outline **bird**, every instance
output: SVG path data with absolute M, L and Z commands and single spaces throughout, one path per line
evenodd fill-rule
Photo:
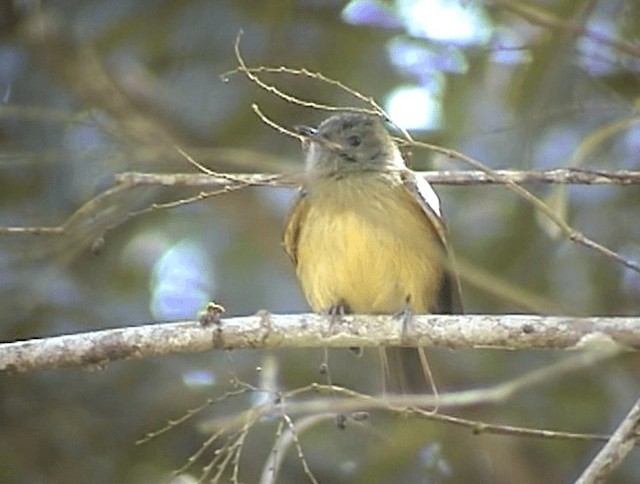
M 315 312 L 335 315 L 357 313 L 404 315 L 406 322 L 409 315 L 427 313 L 453 313 L 455 295 L 451 274 L 444 260 L 451 255 L 448 233 L 442 218 L 439 198 L 429 183 L 406 166 L 400 150 L 380 117 L 367 113 L 345 112 L 328 117 L 317 128 L 299 127 L 298 131 L 304 138 L 303 147 L 306 155 L 304 182 L 285 223 L 283 245 L 293 264 L 307 302 Z M 425 377 L 414 349 L 404 348 L 387 352 L 400 382 L 395 388 L 402 391 L 414 391 L 425 388 Z

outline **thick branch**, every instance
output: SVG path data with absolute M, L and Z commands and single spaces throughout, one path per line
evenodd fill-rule
M 640 349 L 640 318 L 610 317 L 579 318 L 524 315 L 415 315 L 404 335 L 401 322 L 392 316 L 380 315 L 350 315 L 333 324 L 324 316 L 314 314 L 276 315 L 263 311 L 251 316 L 222 319 L 219 324 L 204 327 L 197 321 L 147 325 L 0 344 L 0 371 L 23 372 L 64 367 L 101 366 L 121 359 L 139 359 L 151 356 L 204 351 L 214 349 L 265 348 L 412 346 L 429 347 L 518 349 L 574 349 L 592 345 L 614 345 L 635 350 Z

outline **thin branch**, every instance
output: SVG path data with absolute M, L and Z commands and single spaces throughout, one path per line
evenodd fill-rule
M 481 421 L 467 419 L 450 415 L 417 409 L 409 409 L 410 414 L 415 412 L 420 418 L 429 420 L 451 424 L 470 429 L 474 435 L 487 434 L 529 437 L 557 440 L 607 441 L 611 436 L 599 434 L 568 432 L 562 431 L 531 428 L 501 424 L 493 424 Z
M 142 445 L 166 433 L 202 412 L 206 409 L 228 399 L 239 396 L 254 390 L 253 388 L 243 386 L 241 388 L 227 392 L 220 396 L 221 397 L 207 399 L 204 403 L 195 408 L 187 410 L 183 415 L 178 418 L 168 421 L 166 425 L 159 429 L 152 432 L 147 433 L 144 437 L 137 440 L 135 445 Z
M 318 480 L 315 477 L 310 469 L 300 443 L 299 436 L 299 432 L 312 425 L 320 420 L 319 416 L 311 416 L 301 420 L 299 425 L 294 424 L 289 415 L 284 410 L 282 417 L 287 425 L 289 434 L 291 435 L 293 444 L 296 449 L 298 459 L 302 465 L 304 473 L 313 484 L 319 484 Z M 284 399 L 281 404 L 285 408 Z M 284 452 L 284 448 L 280 452 Z
M 228 173 L 210 172 L 212 174 L 123 172 L 115 176 L 117 186 L 102 193 L 87 202 L 73 214 L 62 225 L 51 227 L 0 227 L 0 236 L 20 235 L 45 236 L 65 236 L 81 225 L 83 220 L 92 220 L 95 226 L 105 212 L 111 218 L 102 225 L 110 229 L 135 215 L 130 213 L 122 213 L 119 220 L 110 220 L 115 216 L 105 209 L 116 191 L 120 198 L 123 192 L 142 186 L 159 186 L 214 189 L 219 191 L 214 194 L 223 194 L 230 190 L 251 186 L 298 187 L 302 181 L 300 175 L 249 173 Z M 551 170 L 520 171 L 516 170 L 495 170 L 490 174 L 480 170 L 427 171 L 416 172 L 432 184 L 460 186 L 479 185 L 497 185 L 515 183 L 571 184 L 592 185 L 616 185 L 627 186 L 640 184 L 640 171 L 618 170 L 555 169 Z M 163 207 L 159 206 L 134 212 L 138 214 Z M 196 195 L 198 200 L 212 195 Z M 173 203 L 167 206 L 181 205 Z
M 617 262 L 628 268 L 640 273 L 640 264 L 625 258 L 613 250 L 589 238 L 572 227 L 542 200 L 513 180 L 505 179 L 506 187 L 527 201 L 543 214 L 571 241 L 593 250 L 608 258 Z M 249 80 L 253 82 L 259 87 L 288 102 L 320 109 L 325 109 L 328 107 L 307 102 L 283 92 L 275 86 L 264 82 L 257 75 L 255 69 L 248 68 L 241 55 L 239 47 L 242 31 L 236 37 L 235 48 L 236 59 L 239 65 L 238 70 L 245 73 Z M 458 151 L 426 143 L 415 141 L 407 130 L 397 126 L 405 138 L 408 145 L 425 148 L 459 160 L 476 169 L 484 172 L 488 176 L 496 178 L 495 171 L 486 165 Z M 266 124 L 288 134 L 288 130 L 278 126 L 278 124 L 264 115 L 255 104 L 251 107 Z M 371 99 L 370 105 L 375 109 L 371 114 L 380 116 L 385 119 L 389 119 L 388 115 L 377 105 L 373 99 Z M 359 99 L 367 98 L 360 94 Z
M 416 315 L 406 332 L 393 316 L 381 315 L 349 315 L 333 325 L 325 316 L 314 314 L 274 315 L 261 310 L 256 315 L 223 319 L 209 327 L 203 327 L 199 321 L 153 324 L 0 344 L 0 371 L 21 372 L 68 367 L 83 367 L 104 366 L 113 361 L 171 354 L 197 352 L 215 349 L 263 348 L 354 347 L 406 346 L 427 347 L 518 349 L 534 348 L 573 349 L 591 345 L 609 345 L 636 350 L 640 349 L 640 317 L 602 317 L 580 318 L 525 315 Z
M 501 404 L 511 399 L 515 394 L 539 385 L 543 385 L 571 374 L 602 363 L 620 353 L 619 349 L 610 346 L 599 351 L 586 351 L 575 354 L 544 367 L 535 369 L 499 384 L 467 390 L 449 392 L 437 397 L 433 395 L 369 395 L 340 386 L 312 384 L 283 392 L 271 392 L 273 396 L 264 403 L 247 409 L 232 416 L 218 417 L 200 424 L 199 429 L 218 438 L 224 433 L 246 434 L 255 425 L 261 422 L 271 421 L 274 416 L 282 418 L 275 432 L 275 443 L 263 468 L 260 483 L 276 482 L 279 469 L 287 449 L 295 445 L 300 460 L 309 478 L 314 479 L 304 458 L 298 437 L 300 433 L 324 421 L 334 420 L 341 415 L 345 421 L 361 422 L 373 409 L 398 416 L 420 418 L 469 427 L 476 433 L 485 432 L 519 436 L 558 439 L 599 440 L 607 439 L 607 436 L 487 424 L 483 422 L 469 420 L 424 410 L 425 406 L 433 405 L 436 398 L 444 407 L 455 408 L 491 404 Z M 294 415 L 300 417 L 294 425 Z
M 282 422 L 287 424 L 287 431 L 283 432 L 283 425 L 280 425 L 276 436 L 276 440 L 270 454 L 263 467 L 259 483 L 262 484 L 275 484 L 287 450 L 294 442 L 295 437 L 313 426 L 328 420 L 335 420 L 335 413 L 327 413 L 316 415 L 312 415 L 302 418 L 294 424 L 285 412 Z M 310 470 L 306 460 L 301 460 L 306 474 L 313 482 L 317 482 Z M 298 456 L 304 457 L 298 444 Z
M 261 111 L 257 104 L 253 103 L 251 107 L 255 114 L 267 125 L 271 127 L 280 133 L 291 137 L 297 139 L 302 142 L 306 142 L 306 137 L 291 130 L 287 129 L 273 121 L 265 115 Z
M 581 185 L 640 185 L 640 171 L 624 170 L 551 169 L 526 171 L 512 170 L 496 170 L 489 174 L 480 170 L 422 171 L 416 173 L 431 183 L 443 185 L 498 185 L 512 183 L 572 184 Z M 216 173 L 211 175 L 179 173 L 153 173 L 126 172 L 116 175 L 116 183 L 135 186 L 150 185 L 218 188 L 223 185 L 234 183 L 241 183 L 249 185 L 288 186 L 298 186 L 301 181 L 286 175 L 253 173 L 249 174 L 236 174 Z
M 269 92 L 275 94 L 283 99 L 307 107 L 311 107 L 331 111 L 340 111 L 363 112 L 368 114 L 385 116 L 384 112 L 372 96 L 366 96 L 337 80 L 330 78 L 319 72 L 314 72 L 304 68 L 297 69 L 284 66 L 271 67 L 269 66 L 261 66 L 253 68 L 247 67 L 239 51 L 239 41 L 241 37 L 240 34 L 236 40 L 235 49 L 236 57 L 239 62 L 240 67 L 224 73 L 220 75 L 224 82 L 227 82 L 230 75 L 241 72 L 245 73 L 249 79 L 256 83 L 255 77 L 251 77 L 251 74 L 261 73 L 284 74 L 306 77 L 323 82 L 338 88 L 343 91 L 369 105 L 372 106 L 372 110 L 364 109 L 355 109 L 351 107 L 346 107 L 319 105 L 302 100 L 281 92 L 271 85 L 258 85 Z
M 560 229 L 566 238 L 585 247 L 592 249 L 604 256 L 619 263 L 632 270 L 640 273 L 640 264 L 634 261 L 625 258 L 616 252 L 601 244 L 589 238 L 572 227 L 548 205 L 542 200 L 531 192 L 512 180 L 507 179 L 505 184 L 506 188 L 517 194 L 528 202 L 543 214 Z M 427 143 L 419 142 L 412 142 L 413 146 L 432 150 L 443 154 L 453 159 L 457 159 L 474 168 L 482 171 L 490 177 L 494 177 L 494 170 L 482 163 L 458 151 Z
M 640 421 L 640 398 L 626 416 L 610 439 L 588 466 L 576 482 L 576 484 L 585 484 L 602 483 L 607 482 L 613 470 L 618 467 L 621 462 L 639 441 Z
M 313 384 L 311 387 L 315 390 L 329 395 L 325 398 L 308 399 L 289 401 L 286 405 L 286 413 L 290 415 L 298 415 L 319 414 L 327 412 L 342 413 L 379 409 L 388 410 L 407 416 L 411 415 L 425 417 L 436 414 L 431 410 L 420 410 L 420 408 L 437 406 L 444 409 L 462 408 L 482 405 L 503 404 L 521 392 L 539 385 L 547 385 L 552 381 L 596 365 L 614 357 L 620 353 L 616 348 L 611 347 L 592 351 L 584 351 L 554 363 L 492 386 L 442 393 L 437 396 L 430 394 L 404 394 L 368 395 L 343 387 Z M 268 405 L 256 408 L 258 412 L 268 411 L 267 416 L 276 411 Z M 239 419 L 232 427 L 238 426 Z
M 327 414 L 340 415 L 356 419 L 356 415 L 375 410 L 387 411 L 400 416 L 442 421 L 467 426 L 471 422 L 476 429 L 486 424 L 435 413 L 424 408 L 433 406 L 437 403 L 443 408 L 451 409 L 482 405 L 504 404 L 517 394 L 539 385 L 548 385 L 552 381 L 564 378 L 571 374 L 603 363 L 619 354 L 618 350 L 613 347 L 596 351 L 583 351 L 541 368 L 530 371 L 511 379 L 494 385 L 458 391 L 449 391 L 436 396 L 428 394 L 394 394 L 368 395 L 342 386 L 313 384 L 285 392 L 281 395 L 282 401 L 275 400 L 256 406 L 230 417 L 219 417 L 200 424 L 200 430 L 207 433 L 214 433 L 223 428 L 229 430 L 238 429 L 244 425 L 249 416 L 256 422 L 285 413 L 290 416 L 321 415 Z M 495 428 L 512 435 L 524 435 L 545 438 L 557 438 L 572 439 L 574 434 L 506 426 L 488 426 L 487 430 Z M 578 434 L 580 439 L 602 439 L 603 437 L 590 434 Z
M 238 33 L 234 46 L 234 51 L 239 67 L 232 71 L 222 74 L 222 79 L 226 81 L 230 75 L 236 72 L 241 72 L 245 74 L 249 80 L 265 91 L 278 97 L 289 103 L 301 106 L 327 111 L 347 111 L 364 113 L 381 116 L 386 119 L 389 119 L 372 97 L 367 97 L 350 88 L 339 81 L 331 79 L 319 73 L 313 73 L 305 69 L 298 70 L 279 67 L 278 72 L 304 76 L 314 78 L 334 86 L 371 105 L 373 109 L 361 108 L 332 106 L 325 104 L 308 101 L 284 92 L 275 86 L 266 83 L 255 73 L 260 72 L 267 72 L 269 68 L 249 68 L 244 61 L 240 51 L 240 41 L 244 32 L 241 29 Z

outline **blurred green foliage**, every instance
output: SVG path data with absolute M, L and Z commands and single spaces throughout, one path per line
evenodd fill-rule
M 399 15 L 403 2 L 352 2 L 347 16 L 344 1 L 185 1 L 111 2 L 98 1 L 0 2 L 0 226 L 57 226 L 94 196 L 113 186 L 113 175 L 124 171 L 189 172 L 194 170 L 174 148 L 176 144 L 215 171 L 299 172 L 302 152 L 296 143 L 263 124 L 251 110 L 252 102 L 285 127 L 317 124 L 327 113 L 286 103 L 235 74 L 225 82 L 219 76 L 237 66 L 232 46 L 242 28 L 242 51 L 248 65 L 305 67 L 341 81 L 381 101 L 398 85 L 425 85 L 439 78 L 441 120 L 437 128 L 415 132 L 416 138 L 459 150 L 495 168 L 538 169 L 570 167 L 580 147 L 596 134 L 626 119 L 632 121 L 592 145 L 578 166 L 593 169 L 639 169 L 640 129 L 637 123 L 640 19 L 635 1 L 461 2 L 462 8 L 479 8 L 491 26 L 489 42 L 458 46 L 451 71 L 418 62 L 403 67 L 390 56 L 389 43 L 408 38 L 408 19 Z M 201 202 L 130 218 L 126 215 L 151 204 L 194 195 L 189 189 L 147 188 L 114 195 L 95 220 L 83 220 L 64 236 L 0 237 L 1 341 L 139 324 L 163 317 L 151 312 L 154 267 L 168 250 L 186 240 L 203 250 L 184 263 L 207 268 L 204 278 L 165 279 L 163 288 L 178 299 L 197 288 L 226 306 L 229 315 L 251 314 L 262 308 L 279 313 L 307 309 L 280 243 L 283 220 L 295 192 L 289 189 L 249 188 Z M 0 482 L 165 482 L 208 437 L 198 430 L 198 421 L 232 414 L 253 401 L 249 395 L 228 399 L 147 444 L 136 446 L 134 441 L 227 389 L 231 371 L 256 386 L 263 380 L 256 367 L 275 363 L 279 388 L 288 389 L 324 380 L 318 371 L 324 352 L 314 351 L 243 352 L 179 356 L 113 364 L 100 371 L 64 370 L 25 375 L 0 375 Z M 309 465 L 320 482 L 567 482 L 578 475 L 600 444 L 481 434 L 443 424 L 400 419 L 374 413 L 366 423 L 341 430 L 330 420 L 299 436 Z M 640 277 L 596 253 L 550 235 L 531 206 L 500 186 L 439 187 L 459 256 L 494 275 L 556 303 L 570 314 L 637 314 L 640 307 Z M 460 411 L 467 418 L 548 429 L 608 433 L 638 395 L 638 357 L 632 356 L 531 391 L 504 405 Z M 632 186 L 571 186 L 558 193 L 551 186 L 530 186 L 541 197 L 555 196 L 572 226 L 627 257 L 640 259 L 640 190 Z M 440 391 L 492 385 L 563 357 L 551 352 L 437 351 L 429 353 Z M 364 392 L 380 391 L 377 354 L 355 359 L 345 352 L 331 352 L 333 381 Z M 338 105 L 354 105 L 354 99 L 322 82 L 289 76 L 267 75 L 263 78 L 304 99 Z M 266 422 L 248 436 L 241 464 L 242 482 L 257 482 L 274 440 L 275 422 Z M 468 312 L 518 312 L 522 309 L 476 288 L 467 288 Z M 415 149 L 411 158 L 414 169 L 467 167 Z M 294 450 L 290 449 L 279 482 L 304 482 L 306 478 Z M 639 482 L 640 459 L 628 458 L 611 482 Z M 433 48 L 437 63 L 455 43 L 415 37 L 409 47 Z M 524 6 L 558 21 L 545 26 L 517 13 Z M 594 40 L 599 34 L 636 47 L 636 55 Z M 380 15 L 398 15 L 382 26 Z

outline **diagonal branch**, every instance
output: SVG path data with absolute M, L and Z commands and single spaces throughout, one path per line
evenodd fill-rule
M 607 481 L 612 471 L 616 468 L 639 441 L 638 431 L 640 430 L 640 398 L 634 405 L 605 446 L 600 451 L 584 471 L 575 484 L 582 484 L 603 483 Z

